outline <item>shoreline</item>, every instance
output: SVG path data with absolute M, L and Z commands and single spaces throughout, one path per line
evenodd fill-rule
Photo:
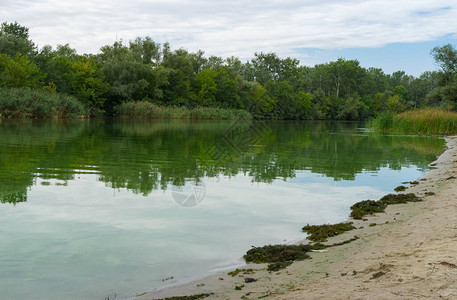
M 409 185 L 404 193 L 413 193 L 422 198 L 423 202 L 391 205 L 387 207 L 386 212 L 366 217 L 366 221 L 353 219 L 355 229 L 329 239 L 325 244 L 339 243 L 357 236 L 357 241 L 320 251 L 325 253 L 310 253 L 312 259 L 295 262 L 285 269 L 271 273 L 265 270 L 267 264 L 246 264 L 244 268 L 250 268 L 255 271 L 248 274 L 241 272 L 233 277 L 227 274 L 228 270 L 219 272 L 178 285 L 165 287 L 139 295 L 125 298 L 142 300 L 207 293 L 214 293 L 205 299 L 255 299 L 267 297 L 271 299 L 331 299 L 337 295 L 339 299 L 373 298 L 378 299 L 416 299 L 420 297 L 445 299 L 457 296 L 457 284 L 453 278 L 457 273 L 457 260 L 452 250 L 457 248 L 457 227 L 451 220 L 457 220 L 457 202 L 453 204 L 453 196 L 457 196 L 457 181 L 454 175 L 457 171 L 457 137 L 446 137 L 447 149 L 430 165 L 437 168 L 429 170 L 415 185 Z M 244 283 L 245 277 L 256 278 L 256 282 Z M 424 251 L 416 250 L 424 246 Z M 242 287 L 238 291 L 234 287 Z

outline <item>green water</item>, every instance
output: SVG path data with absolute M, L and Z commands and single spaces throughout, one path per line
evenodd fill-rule
M 177 120 L 147 121 L 113 120 L 25 121 L 0 119 L 0 291 L 0 299 L 100 299 L 129 296 L 171 284 L 178 284 L 214 271 L 242 264 L 242 255 L 253 245 L 259 246 L 270 243 L 292 242 L 305 238 L 299 229 L 306 224 L 338 222 L 347 219 L 350 205 L 363 199 L 377 199 L 404 181 L 410 181 L 423 175 L 428 166 L 444 149 L 444 140 L 436 137 L 404 136 L 386 136 L 364 130 L 360 124 L 335 122 L 183 121 Z

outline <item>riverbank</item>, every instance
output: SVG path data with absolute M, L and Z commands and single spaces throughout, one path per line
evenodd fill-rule
M 456 183 L 457 161 L 457 137 L 448 138 L 448 150 L 433 164 L 438 168 L 428 172 L 416 185 L 411 186 L 406 190 L 424 198 L 423 202 L 390 206 L 386 213 L 370 219 L 365 223 L 383 224 L 389 220 L 389 223 L 358 233 L 360 237 L 360 246 L 345 251 L 341 260 L 327 265 L 328 276 L 318 278 L 310 278 L 304 283 L 277 297 L 279 299 L 328 299 L 338 295 L 337 299 L 457 299 L 457 260 L 455 254 L 457 247 L 457 227 L 455 222 L 457 214 L 457 187 Z
M 356 298 L 393 299 L 405 299 L 422 297 L 446 299 L 457 296 L 457 285 L 453 279 L 457 272 L 457 263 L 454 253 L 457 246 L 457 228 L 454 221 L 457 214 L 457 204 L 453 201 L 457 193 L 456 180 L 454 175 L 457 170 L 457 138 L 448 138 L 448 149 L 434 164 L 437 168 L 430 171 L 416 184 L 409 185 L 405 192 L 414 193 L 425 201 L 388 206 L 385 213 L 367 217 L 365 221 L 357 220 L 353 223 L 357 229 L 329 239 L 327 243 L 332 244 L 358 237 L 356 241 L 336 247 L 329 248 L 319 253 L 311 253 L 312 259 L 296 262 L 282 271 L 270 273 L 264 269 L 266 265 L 250 264 L 244 267 L 253 271 L 241 271 L 233 277 L 226 271 L 180 286 L 159 290 L 129 299 L 158 299 L 171 296 L 213 293 L 208 299 L 256 299 L 263 297 L 282 299 L 352 299 Z M 245 278 L 252 278 L 257 281 L 248 283 Z

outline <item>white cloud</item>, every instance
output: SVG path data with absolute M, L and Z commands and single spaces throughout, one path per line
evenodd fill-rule
M 431 41 L 448 34 L 456 35 L 457 31 L 457 4 L 449 0 L 345 0 L 303 1 L 293 0 L 277 1 L 273 0 L 263 1 L 216 1 L 204 0 L 188 1 L 184 0 L 156 1 L 136 0 L 126 1 L 116 0 L 110 1 L 92 0 L 68 1 L 46 0 L 42 1 L 24 0 L 2 0 L 0 15 L 3 20 L 10 22 L 16 21 L 30 28 L 31 37 L 39 46 L 69 43 L 81 53 L 88 52 L 96 53 L 102 45 L 111 44 L 117 39 L 129 40 L 139 36 L 150 36 L 158 42 L 169 41 L 174 48 L 182 47 L 194 51 L 200 48 L 210 55 L 250 57 L 256 52 L 275 51 L 281 56 L 303 57 L 304 53 L 298 53 L 296 49 L 305 48 L 338 49 L 360 47 L 379 47 L 390 43 Z

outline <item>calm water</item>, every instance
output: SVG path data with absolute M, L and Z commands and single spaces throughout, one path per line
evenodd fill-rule
M 299 230 L 303 225 L 343 221 L 348 217 L 350 205 L 364 199 L 377 199 L 404 181 L 410 181 L 424 174 L 428 166 L 444 149 L 444 140 L 433 137 L 403 136 L 384 136 L 366 131 L 354 123 L 306 122 L 158 121 L 98 120 L 56 121 L 0 121 L 0 298 L 12 299 L 104 299 L 115 294 L 119 297 L 136 294 L 169 284 L 177 283 L 242 263 L 241 255 L 253 245 L 296 241 L 305 237 Z M 173 280 L 161 281 L 173 275 Z

